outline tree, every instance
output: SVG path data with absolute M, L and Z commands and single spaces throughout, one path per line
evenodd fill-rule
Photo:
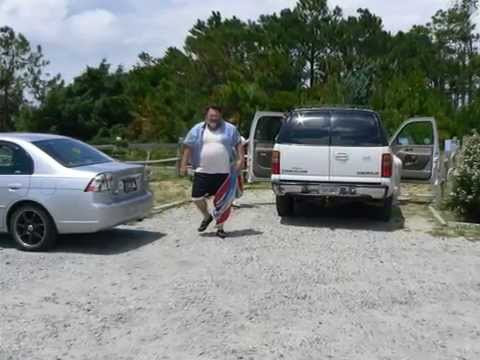
M 340 105 L 369 106 L 383 115 L 386 126 L 392 130 L 408 117 L 416 115 L 436 116 L 443 136 L 462 135 L 477 126 L 480 100 L 480 58 L 477 33 L 472 19 L 477 7 L 477 0 L 456 0 L 450 8 L 438 11 L 430 24 L 414 26 L 407 31 L 394 34 L 385 31 L 382 19 L 367 9 L 358 9 L 355 15 L 344 16 L 340 7 L 329 7 L 326 0 L 299 0 L 293 9 L 284 9 L 278 13 L 261 15 L 257 21 L 243 21 L 235 17 L 227 18 L 214 11 L 207 19 L 198 21 L 189 32 L 183 48 L 169 48 L 161 57 L 142 52 L 137 63 L 129 72 L 121 68 L 113 72 L 106 60 L 97 67 L 89 67 L 69 84 L 54 79 L 48 84 L 38 75 L 32 83 L 32 89 L 43 89 L 34 96 L 36 101 L 19 100 L 22 112 L 17 117 L 17 128 L 27 130 L 50 131 L 73 135 L 86 140 L 105 141 L 118 135 L 137 141 L 174 141 L 203 116 L 202 110 L 207 104 L 216 103 L 225 107 L 225 117 L 236 122 L 246 133 L 256 110 L 286 111 L 296 106 L 311 105 Z
M 298 47 L 307 64 L 307 75 L 306 79 L 309 83 L 309 87 L 313 87 L 318 81 L 325 82 L 330 74 L 332 62 L 331 60 L 335 53 L 335 41 L 338 25 L 342 15 L 342 11 L 338 6 L 332 10 L 328 7 L 327 0 L 299 0 L 299 1 L 294 11 L 299 20 L 300 30 L 295 32 L 298 34 Z
M 446 10 L 439 10 L 434 16 L 430 25 L 433 36 L 438 48 L 438 51 L 445 64 L 445 68 L 447 76 L 444 86 L 444 90 L 449 92 L 454 104 L 457 108 L 471 101 L 474 89 L 479 85 L 474 83 L 474 77 L 475 73 L 472 67 L 472 60 L 477 54 L 477 46 L 479 38 L 479 34 L 475 33 L 475 24 L 473 20 L 473 16 L 478 9 L 478 0 L 456 0 L 452 7 Z
M 27 91 L 33 99 L 40 100 L 44 95 L 44 88 L 48 85 L 42 77 L 44 67 L 49 64 L 43 57 L 42 50 L 39 45 L 36 49 L 32 49 L 28 41 L 22 34 L 17 34 L 11 27 L 2 27 L 0 30 L 0 130 L 6 130 L 12 128 L 13 124 L 13 118 L 18 112 L 21 106 L 26 100 Z
M 53 86 L 39 105 L 25 109 L 20 116 L 20 130 L 46 131 L 63 134 L 86 140 L 92 139 L 100 134 L 110 134 L 113 128 L 117 134 L 121 132 L 126 133 L 126 129 L 132 120 L 132 104 L 129 97 L 125 93 L 125 85 L 126 75 L 121 67 L 110 73 L 110 65 L 104 60 L 96 67 L 89 67 L 79 76 L 75 78 L 71 84 L 67 85 L 60 83 Z

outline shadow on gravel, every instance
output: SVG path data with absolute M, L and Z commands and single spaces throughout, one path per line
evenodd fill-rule
M 251 209 L 258 208 L 262 206 L 273 205 L 275 205 L 275 202 L 261 202 L 257 203 L 244 203 L 237 205 L 233 205 L 233 208 L 236 209 Z
M 242 237 L 253 236 L 261 235 L 264 233 L 259 231 L 251 229 L 247 229 L 243 230 L 239 230 L 229 231 L 227 229 L 227 236 L 226 241 L 230 238 L 238 238 Z M 208 238 L 212 237 L 216 237 L 216 233 L 214 232 L 210 232 L 208 233 L 204 233 L 199 235 L 202 237 L 208 237 Z
M 101 255 L 113 255 L 132 251 L 154 242 L 166 235 L 158 232 L 152 232 L 141 230 L 119 229 L 114 229 L 93 234 L 69 235 L 64 235 L 59 238 L 58 244 L 53 250 L 54 252 L 90 254 Z
M 0 237 L 0 249 L 6 249 L 15 248 L 15 244 L 13 240 L 10 235 L 6 234 L 1 234 Z
M 389 223 L 377 220 L 376 216 L 379 210 L 375 207 L 362 204 L 334 204 L 327 206 L 323 206 L 315 201 L 304 201 L 297 204 L 295 210 L 295 216 L 281 219 L 281 223 L 285 225 L 308 227 L 321 227 L 333 229 L 351 229 L 366 230 L 382 232 L 393 232 L 404 228 L 405 220 L 401 209 L 397 206 Z
M 152 232 L 141 230 L 119 229 L 115 229 L 93 234 L 86 234 L 64 235 L 59 236 L 57 244 L 50 252 L 63 253 L 76 253 L 100 255 L 113 255 L 128 252 L 143 247 L 160 239 L 166 235 L 158 232 Z M 7 233 L 0 235 L 0 249 L 7 249 L 16 248 L 14 241 Z

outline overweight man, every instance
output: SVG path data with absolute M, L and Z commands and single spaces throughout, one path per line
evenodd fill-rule
M 239 173 L 243 166 L 244 150 L 239 132 L 235 126 L 223 120 L 221 107 L 209 106 L 205 111 L 205 119 L 190 130 L 185 139 L 180 170 L 181 175 L 185 176 L 187 172 L 187 166 L 189 159 L 194 170 L 192 193 L 192 199 L 204 218 L 197 231 L 204 232 L 212 222 L 213 218 L 208 207 L 208 198 L 214 196 L 232 171 Z M 217 225 L 217 236 L 223 238 L 227 236 L 222 225 Z

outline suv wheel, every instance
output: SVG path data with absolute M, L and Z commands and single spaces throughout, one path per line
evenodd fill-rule
M 294 211 L 294 202 L 293 198 L 286 196 L 277 196 L 276 199 L 276 204 L 278 215 L 282 217 L 285 217 L 293 215 Z
M 10 232 L 16 243 L 19 249 L 27 251 L 44 251 L 49 249 L 54 246 L 57 235 L 54 224 L 49 215 L 40 207 L 32 205 L 25 205 L 15 210 L 10 220 Z
M 382 221 L 387 222 L 391 221 L 393 210 L 393 196 L 390 197 L 384 200 L 383 206 L 379 209 L 379 217 Z

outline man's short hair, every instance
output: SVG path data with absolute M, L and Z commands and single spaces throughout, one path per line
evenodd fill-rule
M 209 111 L 210 110 L 214 110 L 220 113 L 221 115 L 223 112 L 223 111 L 221 107 L 219 106 L 214 105 L 210 105 L 205 108 L 205 113 L 206 115 Z

